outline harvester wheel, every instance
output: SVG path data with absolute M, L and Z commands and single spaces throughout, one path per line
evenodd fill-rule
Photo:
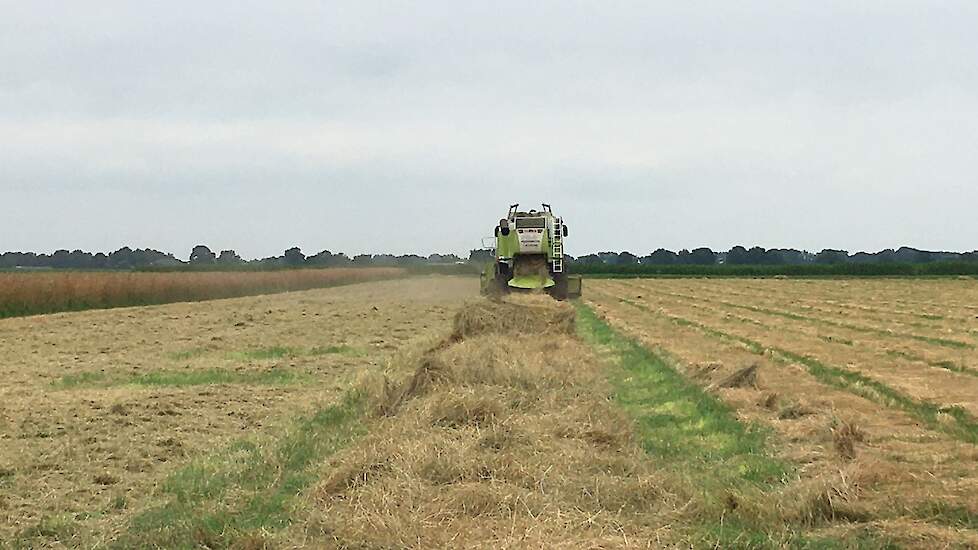
M 512 273 L 508 264 L 502 262 L 498 262 L 495 267 L 493 280 L 491 282 L 495 294 L 500 295 L 505 294 L 509 292 L 509 281 L 512 277 Z
M 555 285 L 550 288 L 550 293 L 553 298 L 559 301 L 566 301 L 569 296 L 569 291 L 568 278 L 566 273 L 554 273 L 554 279 Z

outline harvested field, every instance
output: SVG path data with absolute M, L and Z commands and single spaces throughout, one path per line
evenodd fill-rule
M 973 496 L 978 488 L 978 451 L 968 387 L 978 381 L 962 351 L 974 342 L 966 329 L 944 330 L 946 318 L 965 319 L 966 301 L 941 306 L 939 294 L 897 289 L 891 302 L 863 302 L 831 286 L 838 282 L 752 281 L 589 281 L 585 300 L 571 305 L 533 294 L 482 300 L 474 278 L 429 277 L 249 298 L 0 320 L 3 385 L 0 392 L 0 539 L 12 547 L 207 548 L 809 548 L 978 547 L 978 521 Z M 944 319 L 917 317 L 907 299 L 929 303 L 928 315 Z M 852 314 L 831 316 L 838 306 Z
M 449 332 L 457 305 L 477 291 L 477 281 L 461 278 L 437 277 L 363 284 L 285 294 L 205 302 L 48 315 L 0 320 L 0 504 L 0 540 L 31 547 L 92 547 L 125 532 L 128 523 L 164 498 L 159 490 L 189 464 L 206 465 L 221 458 L 228 445 L 259 449 L 274 447 L 275 435 L 341 398 L 356 377 L 367 371 L 382 369 L 396 350 Z
M 635 337 L 735 408 L 740 418 L 773 428 L 781 455 L 801 468 L 802 478 L 824 479 L 846 465 L 872 473 L 873 481 L 852 500 L 862 527 L 871 527 L 892 540 L 917 547 L 973 547 L 978 526 L 978 354 L 978 282 L 971 280 L 861 280 L 855 281 L 674 279 L 670 280 L 589 281 L 587 300 L 611 325 Z M 751 368 L 757 380 L 730 388 L 722 383 Z

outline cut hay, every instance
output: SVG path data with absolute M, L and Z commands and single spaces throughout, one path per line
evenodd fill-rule
M 575 329 L 573 308 L 566 304 L 560 304 L 545 296 L 520 295 L 497 301 L 485 300 L 469 303 L 459 311 L 455 318 L 452 339 L 456 341 L 482 334 L 519 334 L 532 335 L 555 334 L 573 334 Z
M 741 369 L 712 385 L 710 389 L 750 388 L 753 389 L 758 389 L 758 365 L 754 364 Z
M 393 403 L 364 439 L 323 465 L 323 482 L 311 492 L 317 511 L 311 519 L 325 545 L 341 547 L 543 547 L 564 546 L 615 547 L 625 540 L 649 540 L 669 534 L 666 517 L 683 501 L 632 439 L 631 420 L 608 400 L 611 391 L 601 364 L 582 343 L 568 336 L 573 329 L 573 310 L 550 300 L 534 303 L 531 296 L 528 309 L 508 301 L 499 311 L 486 303 L 466 308 L 456 320 L 460 341 L 398 361 L 388 372 Z M 515 320 L 518 331 L 500 331 L 501 322 Z M 540 331 L 548 332 L 551 338 L 539 338 Z
M 832 426 L 831 431 L 836 451 L 841 458 L 845 460 L 853 460 L 856 456 L 856 443 L 865 441 L 865 434 L 854 424 L 843 420 L 839 420 Z

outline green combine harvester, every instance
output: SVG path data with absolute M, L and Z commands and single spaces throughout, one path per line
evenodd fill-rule
M 495 260 L 483 270 L 482 277 L 482 294 L 500 294 L 512 291 L 545 291 L 558 300 L 581 297 L 582 283 L 580 276 L 569 276 L 566 270 L 564 250 L 564 240 L 569 234 L 568 229 L 561 218 L 555 216 L 550 205 L 544 203 L 542 211 L 531 210 L 527 212 L 519 211 L 519 203 L 510 206 L 506 219 L 501 219 L 495 230 Z

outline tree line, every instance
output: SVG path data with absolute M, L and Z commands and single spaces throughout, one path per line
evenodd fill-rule
M 736 246 L 727 251 L 717 252 L 705 247 L 676 252 L 660 248 L 644 256 L 638 256 L 629 252 L 602 252 L 568 259 L 574 263 L 583 266 L 709 266 L 713 265 L 748 266 L 831 265 L 842 264 L 922 264 L 942 262 L 978 262 L 978 251 L 961 253 L 926 251 L 908 247 L 889 249 L 873 253 L 859 252 L 852 254 L 846 250 L 826 249 L 816 253 L 801 250 Z
M 179 259 L 172 254 L 150 249 L 133 249 L 125 247 L 111 253 L 59 250 L 51 254 L 39 254 L 31 252 L 8 252 L 0 255 L 0 269 L 24 268 L 47 269 L 165 269 L 198 268 L 208 269 L 239 268 L 265 269 L 270 268 L 362 266 L 391 266 L 406 267 L 463 263 L 482 264 L 493 260 L 493 250 L 472 249 L 466 259 L 453 253 L 427 255 L 360 254 L 350 257 L 344 253 L 325 250 L 308 256 L 298 247 L 288 248 L 282 255 L 244 261 L 234 250 L 227 249 L 216 252 L 205 245 L 198 245 L 192 248 L 188 261 Z M 627 252 L 602 252 L 576 257 L 568 256 L 568 262 L 577 266 L 580 271 L 597 272 L 607 269 L 614 271 L 623 268 L 627 270 L 649 267 L 686 266 L 790 266 L 823 265 L 965 263 L 978 262 L 978 252 L 933 252 L 904 247 L 871 253 L 826 249 L 816 253 L 792 249 L 735 246 L 727 251 L 715 251 L 705 247 L 675 251 L 660 248 L 642 256 Z
M 453 264 L 464 260 L 455 254 L 433 254 L 426 256 L 381 254 L 377 255 L 363 254 L 350 257 L 343 253 L 334 253 L 326 249 L 308 257 L 297 247 L 286 249 L 282 255 L 244 261 L 234 250 L 228 249 L 215 252 L 205 245 L 197 245 L 192 250 L 187 261 L 179 259 L 172 254 L 150 249 L 132 249 L 126 246 L 112 253 L 59 250 L 51 254 L 39 254 L 31 252 L 7 252 L 0 255 L 0 269 L 30 268 L 35 269 L 122 270 L 138 269 L 221 268 L 251 268 L 255 269 L 301 267 L 374 266 L 394 266 L 398 267 Z

